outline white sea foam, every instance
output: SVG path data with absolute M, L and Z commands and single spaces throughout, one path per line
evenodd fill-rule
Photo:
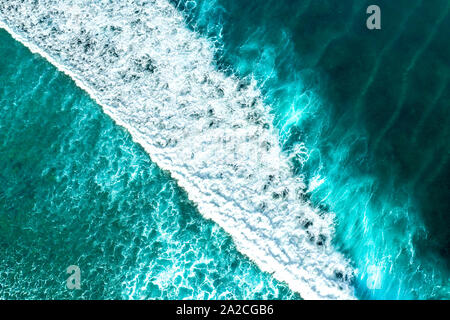
M 155 163 L 169 172 L 197 206 L 202 215 L 213 220 L 232 236 L 238 249 L 253 260 L 262 270 L 272 273 L 275 278 L 287 282 L 291 289 L 300 293 L 303 298 L 310 299 L 323 298 L 342 299 L 355 298 L 350 282 L 353 272 L 348 261 L 331 246 L 330 241 L 333 235 L 333 217 L 329 214 L 323 216 L 304 199 L 305 185 L 300 178 L 294 176 L 289 160 L 279 146 L 277 132 L 253 82 L 246 82 L 218 71 L 214 64 L 212 44 L 187 28 L 180 13 L 165 0 L 98 0 L 44 0 L 36 1 L 0 0 L 0 25 L 21 42 L 44 57 L 75 80 L 78 85 L 89 93 L 117 123 L 128 130 L 135 141 L 143 146 Z

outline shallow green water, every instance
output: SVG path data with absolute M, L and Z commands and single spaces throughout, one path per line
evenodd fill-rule
M 95 299 L 127 298 L 140 299 L 224 298 L 281 299 L 300 298 L 268 275 L 259 271 L 256 266 L 237 252 L 231 238 L 213 223 L 202 218 L 183 191 L 178 188 L 172 179 L 153 164 L 146 153 L 130 139 L 130 135 L 112 122 L 90 98 L 67 77 L 37 55 L 33 55 L 4 31 L 0 29 L 0 182 L 0 299 L 61 299 L 72 298 Z M 81 290 L 67 290 L 66 285 L 68 265 L 78 265 L 81 270 Z

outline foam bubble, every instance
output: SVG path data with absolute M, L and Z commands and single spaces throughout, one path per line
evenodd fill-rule
M 39 53 L 71 77 L 99 103 L 107 114 L 130 132 L 134 140 L 143 146 L 153 161 L 172 175 L 205 217 L 213 220 L 232 236 L 238 249 L 253 260 L 264 271 L 271 272 L 276 279 L 287 282 L 291 289 L 298 292 L 306 299 L 326 298 L 335 299 L 355 298 L 351 282 L 353 271 L 347 259 L 333 248 L 331 241 L 334 232 L 332 215 L 322 215 L 305 200 L 306 186 L 300 178 L 294 176 L 290 162 L 279 146 L 278 135 L 272 124 L 272 119 L 262 101 L 254 81 L 246 82 L 218 71 L 215 66 L 213 44 L 186 28 L 182 15 L 166 0 L 134 1 L 29 1 L 0 1 L 0 25 L 33 51 Z

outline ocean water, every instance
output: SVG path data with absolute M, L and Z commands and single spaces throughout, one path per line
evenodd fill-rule
M 377 1 L 382 10 L 382 30 L 370 31 L 365 27 L 367 1 L 268 1 L 171 1 L 176 10 L 162 1 L 99 2 L 97 8 L 84 1 L 0 2 L 0 20 L 16 38 L 66 72 L 90 95 L 83 92 L 69 78 L 2 31 L 1 98 L 2 115 L 0 119 L 2 188 L 0 193 L 2 254 L 0 276 L 1 297 L 124 298 L 299 298 L 340 298 L 449 299 L 449 289 L 449 97 L 450 45 L 447 40 L 450 21 L 448 1 Z M 87 290 L 71 292 L 64 287 L 66 266 L 80 264 Z
M 0 298 L 5 299 L 226 299 L 234 298 L 269 299 L 298 299 L 299 295 L 290 291 L 287 286 L 273 279 L 269 274 L 263 273 L 249 260 L 237 252 L 230 236 L 214 223 L 203 218 L 197 211 L 195 206 L 170 177 L 153 163 L 143 149 L 134 143 L 127 132 L 113 123 L 90 98 L 65 75 L 38 55 L 34 55 L 4 31 L 0 29 L 0 81 L 1 85 L 0 150 L 1 167 L 0 208 Z M 78 265 L 81 270 L 81 290 L 66 289 L 67 269 L 68 265 Z
M 449 298 L 450 226 L 449 152 L 450 104 L 450 45 L 448 41 L 450 26 L 449 1 L 326 1 L 251 1 L 180 1 L 173 2 L 184 13 L 191 28 L 213 39 L 220 49 L 216 57 L 220 68 L 256 78 L 280 130 L 280 139 L 286 152 L 302 155 L 296 163 L 297 173 L 305 177 L 308 185 L 308 194 L 316 206 L 337 214 L 335 245 L 350 258 L 358 272 L 356 287 L 358 298 L 433 299 Z M 382 29 L 374 31 L 366 29 L 366 7 L 376 3 L 381 9 Z

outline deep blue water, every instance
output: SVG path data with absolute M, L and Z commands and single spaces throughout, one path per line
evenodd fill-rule
M 324 0 L 255 1 L 208 0 L 202 1 L 182 1 L 173 1 L 184 13 L 192 28 L 213 39 L 220 49 L 217 55 L 218 67 L 243 76 L 253 75 L 259 82 L 281 132 L 281 140 L 287 152 L 293 152 L 299 143 L 304 143 L 309 153 L 306 162 L 296 164 L 299 175 L 304 175 L 314 188 L 309 194 L 317 207 L 337 213 L 336 245 L 351 258 L 359 271 L 358 296 L 362 298 L 449 298 L 450 226 L 449 157 L 450 99 L 450 45 L 448 41 L 450 26 L 449 1 L 345 1 Z M 381 9 L 382 30 L 367 30 L 366 25 L 366 7 L 376 3 Z M 374 281 L 381 288 L 374 290 L 367 288 Z

